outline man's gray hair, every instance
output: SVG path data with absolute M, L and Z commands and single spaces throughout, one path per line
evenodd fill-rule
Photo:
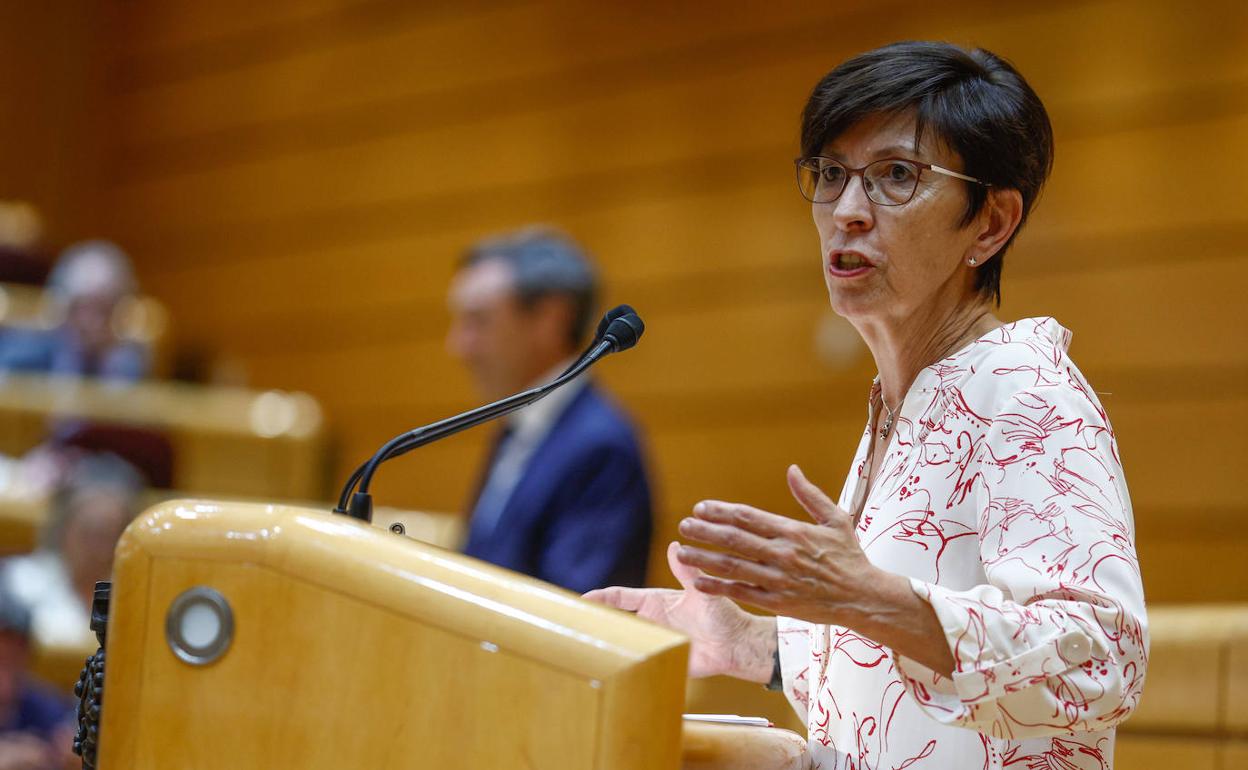
M 40 545 L 43 549 L 60 552 L 65 531 L 71 518 L 77 515 L 80 504 L 92 495 L 107 494 L 121 499 L 132 515 L 138 513 L 146 485 L 143 475 L 131 464 L 117 455 L 106 452 L 83 455 L 72 463 L 64 478 L 57 485 L 50 500 L 50 515 L 42 533 Z
M 83 295 L 104 291 L 120 297 L 137 292 L 137 283 L 129 257 L 120 247 L 110 241 L 98 239 L 76 243 L 66 248 L 60 256 L 48 279 L 48 288 L 59 300 L 70 301 Z
M 597 271 L 585 251 L 570 237 L 557 229 L 545 226 L 535 226 L 481 240 L 466 250 L 461 260 L 461 269 L 495 258 L 508 265 L 512 272 L 516 294 L 523 305 L 530 306 L 540 298 L 551 295 L 565 296 L 572 302 L 573 318 L 569 331 L 569 339 L 574 348 L 583 343 L 594 319 L 599 290 Z

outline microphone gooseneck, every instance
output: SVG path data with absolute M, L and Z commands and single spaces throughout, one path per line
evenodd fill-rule
M 599 324 L 594 340 L 578 360 L 551 382 L 469 411 L 401 434 L 388 441 L 367 461 L 356 468 L 341 491 L 335 513 L 343 513 L 365 521 L 371 521 L 372 502 L 369 490 L 373 476 L 381 463 L 425 445 L 510 413 L 538 400 L 574 379 L 607 355 L 627 350 L 636 345 L 645 329 L 644 322 L 631 306 L 621 305 L 608 312 Z
M 624 304 L 615 307 L 605 313 L 597 326 L 593 340 L 582 355 L 572 363 L 568 367 L 560 376 L 568 373 L 578 366 L 588 356 L 594 351 L 598 343 L 602 341 L 610 328 L 612 323 L 621 317 L 627 315 L 636 316 L 636 321 L 644 331 L 644 324 L 637 313 L 630 305 Z M 613 351 L 618 352 L 632 345 Z

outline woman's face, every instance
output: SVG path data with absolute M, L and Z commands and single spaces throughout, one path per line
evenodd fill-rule
M 880 206 L 867 199 L 860 176 L 852 176 L 838 200 L 811 205 L 820 239 L 825 277 L 833 310 L 850 320 L 867 322 L 905 319 L 953 307 L 975 296 L 973 273 L 965 261 L 973 251 L 979 218 L 963 228 L 962 223 L 968 199 L 964 182 L 925 169 L 912 200 L 901 206 Z M 822 153 L 856 169 L 881 158 L 900 157 L 962 171 L 961 161 L 955 153 L 925 138 L 922 148 L 914 146 L 915 123 L 912 114 L 867 117 L 824 147 Z

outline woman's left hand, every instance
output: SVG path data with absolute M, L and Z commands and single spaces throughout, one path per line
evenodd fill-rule
M 796 465 L 788 467 L 787 480 L 793 495 L 816 523 L 806 523 L 744 505 L 717 501 L 702 501 L 693 508 L 693 516 L 683 520 L 678 528 L 682 536 L 721 549 L 724 553 L 685 545 L 676 553 L 679 560 L 708 574 L 697 578 L 696 587 L 705 593 L 721 595 L 783 615 L 815 623 L 854 626 L 873 609 L 873 595 L 891 575 L 872 566 L 855 536 L 852 517 L 802 474 Z

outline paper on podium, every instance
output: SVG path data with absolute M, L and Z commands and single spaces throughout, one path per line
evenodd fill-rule
M 685 720 L 692 721 L 748 726 L 765 727 L 771 727 L 775 726 L 765 717 L 750 717 L 731 714 L 687 714 L 682 715 Z

